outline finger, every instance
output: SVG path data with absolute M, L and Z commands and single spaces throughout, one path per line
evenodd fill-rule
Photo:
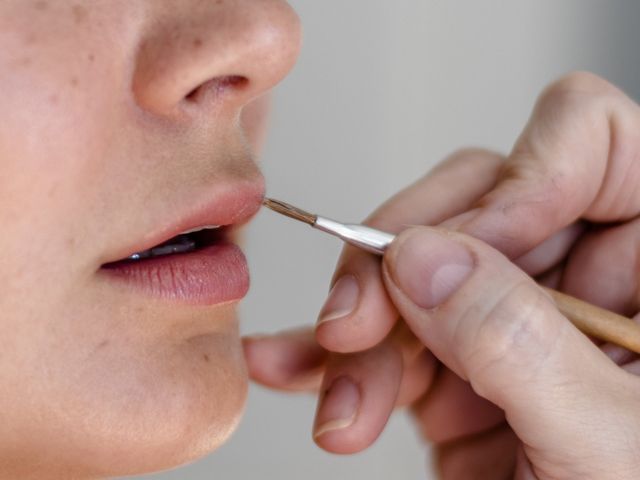
M 624 368 L 628 372 L 636 376 L 640 374 L 640 370 L 638 370 L 634 364 L 639 359 L 639 354 L 628 350 L 612 343 L 605 343 L 600 346 L 601 350 L 613 361 Z M 636 323 L 640 323 L 640 314 L 636 314 L 633 319 Z
M 536 475 L 530 462 L 526 455 L 525 451 L 522 444 L 519 443 L 516 456 L 516 468 L 514 476 L 514 480 L 539 480 L 538 476 Z
M 529 252 L 515 260 L 514 263 L 531 276 L 538 276 L 548 271 L 563 261 L 585 229 L 584 225 L 580 223 L 574 223 L 564 228 L 553 235 Z
M 636 376 L 640 376 L 640 360 L 636 359 L 627 363 L 623 366 L 624 369 L 631 374 Z
M 476 394 L 468 383 L 447 368 L 441 368 L 436 381 L 424 398 L 414 406 L 413 413 L 424 437 L 434 443 L 439 444 L 455 441 L 463 437 L 468 437 L 494 428 L 505 421 L 504 412 L 487 400 Z
M 431 352 L 423 348 L 420 354 L 410 363 L 404 366 L 402 379 L 395 405 L 397 407 L 404 407 L 412 404 L 425 394 L 432 386 L 438 367 L 438 362 Z
M 335 453 L 353 453 L 367 448 L 378 436 L 383 429 L 394 407 L 411 403 L 423 395 L 430 387 L 435 376 L 437 361 L 403 324 L 399 324 L 391 335 L 382 343 L 370 350 L 348 354 L 331 354 L 326 367 L 323 392 L 319 402 L 314 429 L 314 437 L 319 446 Z
M 429 390 L 435 378 L 438 366 L 438 362 L 435 358 L 414 335 L 402 321 L 385 341 L 397 350 L 402 359 L 403 373 L 396 402 L 396 407 L 409 405 L 415 402 Z
M 250 377 L 255 381 L 271 388 L 290 391 L 317 391 L 321 383 L 328 352 L 318 345 L 315 340 L 313 330 L 308 328 L 285 331 L 277 335 L 247 337 L 243 339 L 244 354 L 246 359 Z
M 496 183 L 505 159 L 503 155 L 489 150 L 469 148 L 455 152 L 434 168 L 424 177 L 397 194 L 380 206 L 366 221 L 368 225 L 393 233 L 398 233 L 410 225 L 436 225 L 453 216 L 467 210 L 475 201 L 494 187 Z M 456 188 L 460 185 L 464 185 L 464 189 Z
M 346 247 L 338 263 L 332 283 L 331 293 L 319 316 L 316 332 L 318 342 L 329 350 L 343 353 L 365 350 L 381 342 L 389 333 L 397 321 L 397 312 L 387 295 L 380 276 L 380 260 L 354 247 Z M 384 231 L 397 232 L 413 224 L 437 224 L 449 217 L 465 210 L 494 185 L 502 157 L 494 153 L 480 150 L 466 150 L 455 154 L 425 177 L 388 201 L 369 218 L 366 223 Z M 466 185 L 461 192 L 456 185 Z
M 380 278 L 380 260 L 367 253 L 347 246 L 339 262 L 328 298 L 320 312 L 316 328 L 316 338 L 319 344 L 330 351 L 344 353 L 366 350 L 378 344 L 390 333 L 398 318 L 398 313 L 389 299 Z
M 370 350 L 349 355 L 333 355 L 328 365 L 323 383 L 314 426 L 314 439 L 321 448 L 336 453 L 353 453 L 363 450 L 376 440 L 387 422 L 397 400 L 403 371 L 402 358 L 400 354 L 388 341 Z
M 436 460 L 439 477 L 445 480 L 507 479 L 512 478 L 516 468 L 516 462 L 517 450 L 519 442 L 513 432 L 508 426 L 503 424 L 502 426 L 475 436 L 456 442 L 435 447 Z
M 640 218 L 627 223 L 607 228 L 596 229 L 586 234 L 576 245 L 566 265 L 561 288 L 567 293 L 609 310 L 626 315 L 634 315 L 640 308 L 640 286 L 638 282 L 640 271 Z
M 571 295 L 606 309 L 628 316 L 635 314 L 640 308 L 640 286 L 638 282 L 640 271 L 640 219 L 635 219 L 626 223 L 602 228 L 593 229 L 577 242 L 564 268 L 560 288 Z M 636 354 L 614 344 L 602 344 L 601 349 L 614 361 L 621 366 L 637 358 Z
M 564 272 L 564 264 L 559 264 L 543 274 L 538 276 L 537 281 L 539 285 L 549 288 L 558 290 L 562 280 L 562 276 Z
M 576 73 L 565 77 L 548 88 L 539 99 L 530 121 L 505 163 L 496 187 L 479 201 L 474 209 L 448 221 L 447 225 L 485 241 L 511 258 L 517 258 L 530 250 L 559 230 L 581 217 L 591 221 L 606 222 L 626 220 L 640 214 L 640 163 L 636 161 L 640 153 L 640 108 L 619 90 L 605 81 L 591 74 Z
M 441 361 L 462 378 L 469 381 L 477 393 L 504 410 L 509 423 L 527 446 L 537 451 L 565 455 L 565 460 L 579 462 L 590 452 L 610 448 L 602 443 L 610 427 L 619 435 L 619 428 L 634 430 L 633 420 L 621 428 L 614 411 L 626 409 L 637 402 L 631 377 L 612 363 L 606 356 L 559 313 L 550 299 L 532 280 L 494 249 L 471 237 L 434 228 L 420 227 L 402 232 L 384 256 L 384 277 L 388 292 L 409 327 Z M 601 458 L 603 462 L 630 460 L 610 451 Z M 597 417 L 599 424 L 590 431 L 588 422 Z

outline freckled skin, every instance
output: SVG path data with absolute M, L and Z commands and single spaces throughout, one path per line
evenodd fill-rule
M 76 24 L 80 24 L 84 22 L 87 18 L 87 16 L 88 12 L 87 12 L 86 8 L 81 5 L 73 5 L 71 10 L 72 10 L 73 17 Z
M 197 198 L 205 198 L 212 187 L 239 180 L 256 181 L 260 174 L 249 149 L 257 149 L 264 134 L 265 101 L 260 98 L 290 70 L 299 49 L 299 25 L 294 13 L 282 0 L 239 0 L 232 2 L 149 0 L 38 1 L 8 0 L 0 2 L 0 90 L 3 94 L 0 128 L 0 272 L 3 278 L 0 293 L 0 479 L 112 478 L 170 468 L 211 452 L 226 439 L 239 420 L 246 394 L 247 378 L 239 338 L 235 304 L 194 307 L 158 301 L 118 288 L 99 273 L 102 263 L 118 260 L 113 253 L 175 219 L 176 206 L 188 207 Z M 241 74 L 243 85 L 228 84 L 226 95 L 213 101 L 204 91 L 187 101 L 188 92 L 206 90 L 207 81 Z

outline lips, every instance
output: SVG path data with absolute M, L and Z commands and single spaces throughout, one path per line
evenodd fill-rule
M 196 305 L 215 305 L 239 300 L 245 296 L 249 287 L 249 273 L 246 260 L 241 250 L 231 239 L 233 233 L 259 211 L 264 195 L 263 181 L 255 182 L 244 181 L 225 185 L 207 193 L 207 197 L 190 206 L 182 213 L 169 218 L 154 231 L 146 232 L 139 240 L 117 250 L 113 257 L 102 265 L 100 273 L 112 281 L 134 293 L 157 299 Z

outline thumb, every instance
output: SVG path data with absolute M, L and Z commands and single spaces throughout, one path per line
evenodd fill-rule
M 601 445 L 607 416 L 612 416 L 608 425 L 620 425 L 620 412 L 637 408 L 635 379 L 619 368 L 557 311 L 552 301 L 536 283 L 496 250 L 480 241 L 465 235 L 435 228 L 419 227 L 407 230 L 398 236 L 385 255 L 383 273 L 390 297 L 413 332 L 444 364 L 470 383 L 475 391 L 504 410 L 511 426 L 522 441 L 536 452 L 566 452 L 565 460 L 591 452 L 612 449 L 609 435 L 608 445 Z

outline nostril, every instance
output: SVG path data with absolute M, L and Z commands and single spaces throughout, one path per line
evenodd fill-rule
M 249 80 L 245 77 L 237 75 L 229 75 L 215 78 L 207 81 L 197 86 L 185 95 L 184 101 L 190 103 L 203 103 L 211 101 L 215 101 L 227 95 L 245 90 L 248 86 Z
M 156 13 L 155 2 L 145 2 L 154 13 L 150 15 L 139 38 L 134 55 L 130 88 L 135 106 L 155 116 L 182 120 L 214 112 L 232 115 L 275 85 L 292 67 L 300 46 L 300 21 L 286 1 L 274 0 L 195 1 L 180 2 L 158 2 Z M 172 3 L 170 9 L 164 4 Z

